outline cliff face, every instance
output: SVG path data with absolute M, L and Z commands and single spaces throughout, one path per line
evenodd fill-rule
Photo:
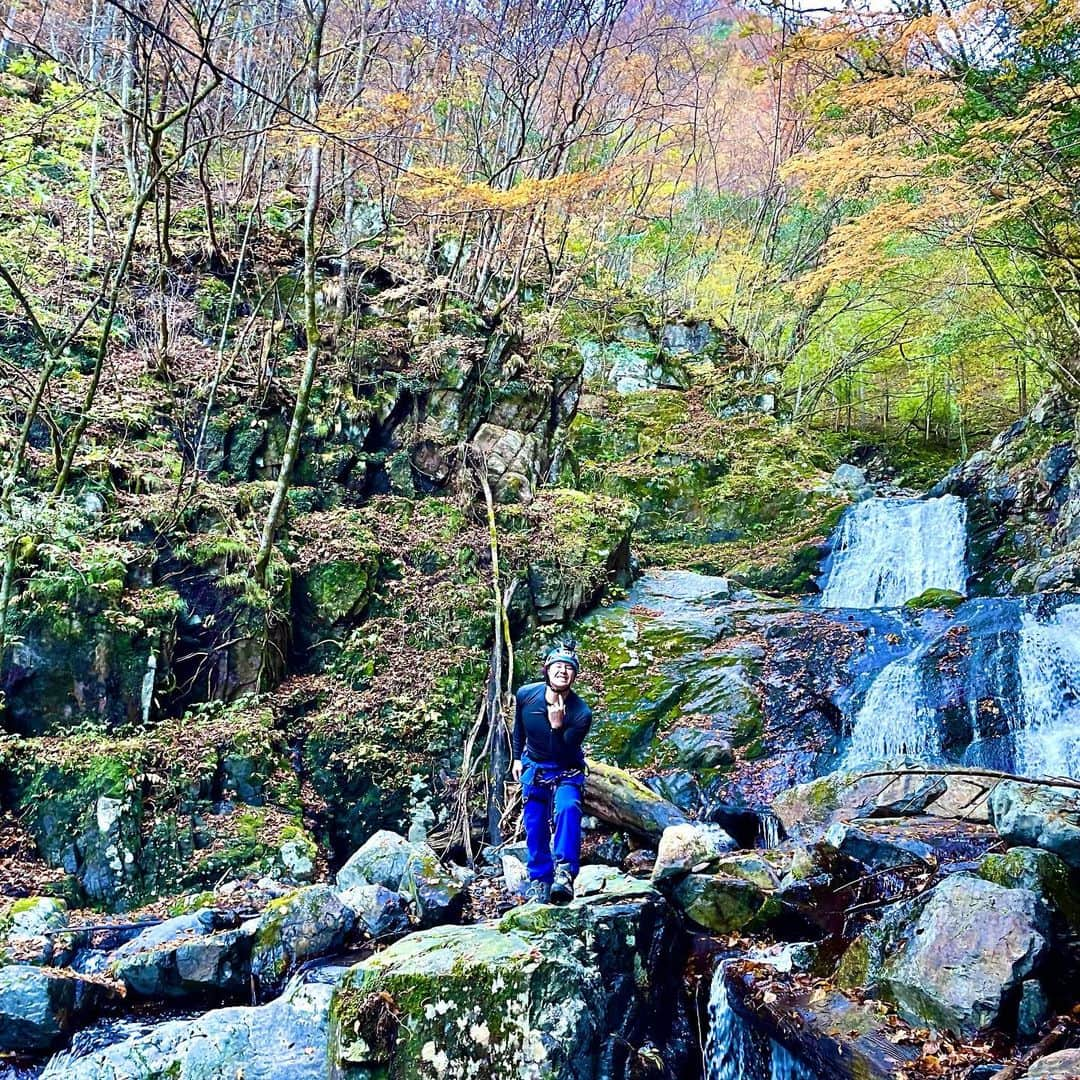
M 971 532 L 970 557 L 974 591 L 983 594 L 1020 593 L 1067 589 L 1080 583 L 1080 473 L 1076 405 L 1058 391 L 1046 395 L 1028 415 L 997 436 L 988 449 L 980 451 L 951 470 L 930 494 L 957 494 L 968 501 Z

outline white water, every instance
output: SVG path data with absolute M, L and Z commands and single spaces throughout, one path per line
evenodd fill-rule
M 714 973 L 709 1006 L 710 1025 L 705 1048 L 705 1080 L 817 1080 L 817 1075 L 782 1046 L 756 1030 L 733 1010 L 725 983 L 722 963 Z
M 1080 776 L 1080 603 L 1061 606 L 1046 622 L 1039 623 L 1028 613 L 1022 617 L 1017 663 L 1021 690 L 1021 713 L 1015 734 L 1016 770 L 1030 776 Z
M 829 576 L 822 591 L 821 606 L 836 608 L 868 608 L 899 607 L 931 588 L 966 592 L 966 504 L 952 495 L 926 500 L 888 498 L 868 499 L 847 511 L 840 526 Z
M 935 711 L 925 704 L 920 666 L 923 650 L 918 648 L 912 653 L 887 665 L 874 680 L 853 723 L 851 742 L 847 753 L 846 766 L 854 767 L 906 757 L 918 760 L 933 760 L 940 752 L 939 726 Z

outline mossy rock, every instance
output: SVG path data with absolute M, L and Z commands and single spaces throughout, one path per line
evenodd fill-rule
M 571 1062 L 576 1065 L 592 1057 L 600 1018 L 593 1004 L 601 994 L 596 975 L 566 953 L 553 949 L 538 950 L 536 938 L 479 926 L 443 927 L 409 936 L 351 970 L 336 988 L 331 1011 L 331 1059 L 338 1076 L 358 1080 L 393 1075 L 404 1080 L 422 1080 L 435 1072 L 448 1078 L 476 1075 L 517 1075 L 524 1061 L 534 1063 L 537 1075 L 568 1076 Z
M 909 600 L 904 604 L 905 608 L 913 610 L 923 610 L 935 608 L 954 610 L 964 603 L 965 598 L 962 594 L 955 591 L 946 589 L 931 588 L 926 590 L 918 596 Z

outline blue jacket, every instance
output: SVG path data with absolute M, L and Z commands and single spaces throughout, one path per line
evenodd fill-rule
M 582 743 L 591 726 L 592 711 L 572 689 L 564 693 L 565 717 L 562 728 L 554 729 L 549 724 L 545 696 L 546 682 L 537 682 L 524 685 L 517 691 L 513 740 L 513 756 L 516 761 L 526 754 L 534 762 L 553 765 L 561 769 L 579 769 L 585 767 Z

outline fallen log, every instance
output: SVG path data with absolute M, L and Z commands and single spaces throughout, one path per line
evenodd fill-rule
M 652 791 L 643 783 L 622 769 L 595 761 L 588 761 L 588 774 L 583 797 L 584 811 L 599 819 L 655 843 L 668 826 L 688 823 L 689 818 L 677 807 Z

